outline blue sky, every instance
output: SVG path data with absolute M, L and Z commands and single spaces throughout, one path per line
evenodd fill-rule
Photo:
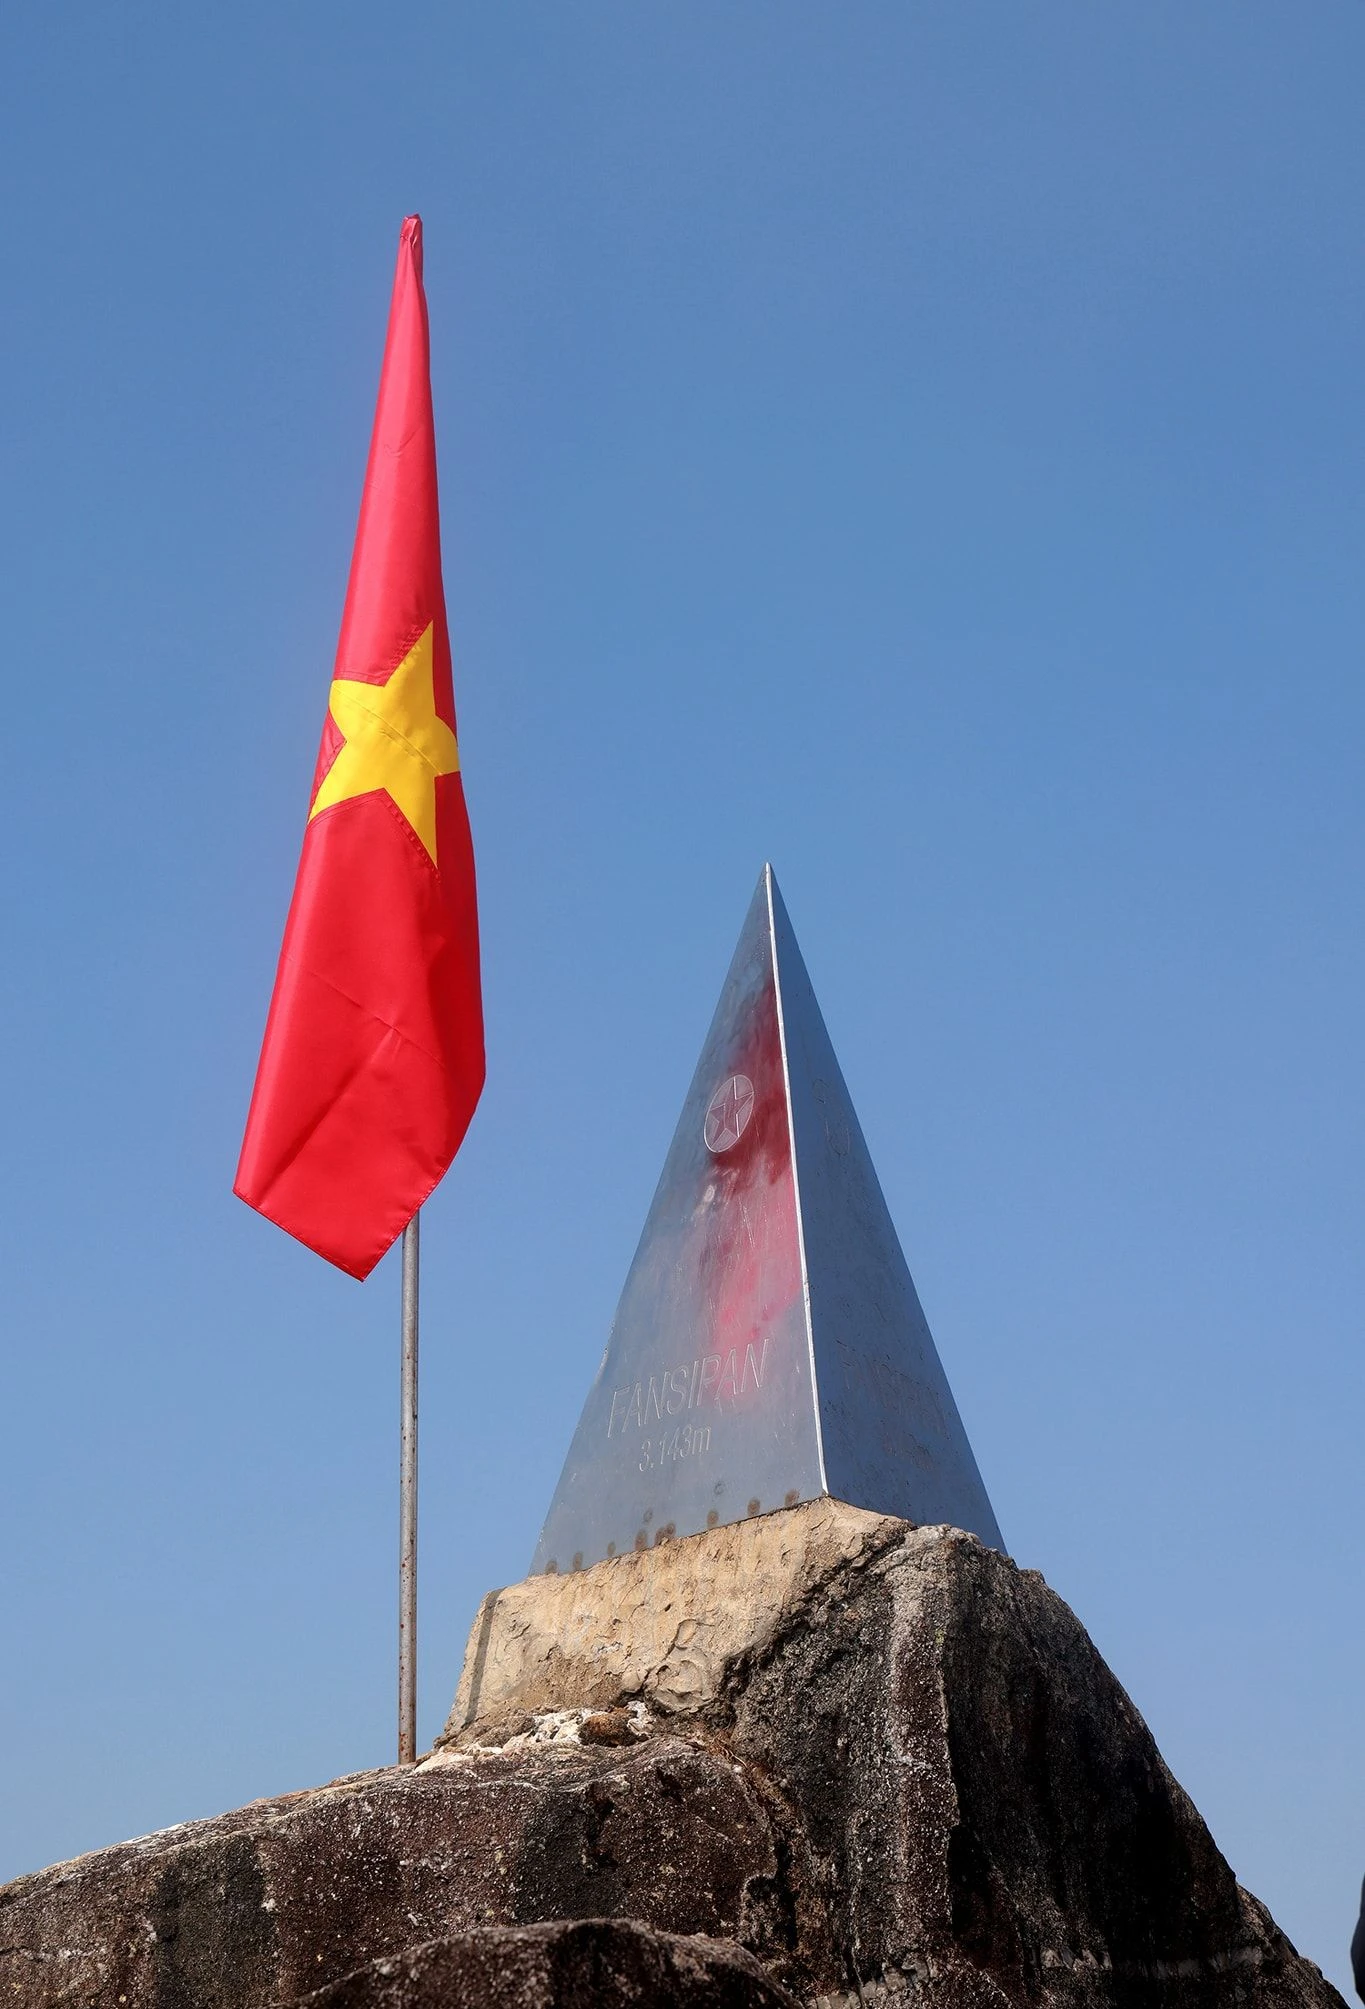
M 1018 1560 L 1041 1569 L 1091 1629 L 1242 1878 L 1339 1984 L 1365 1857 L 1362 1661 L 1362 531 L 1365 14 L 1355 4 L 721 4 L 13 6 L 0 24 L 0 425 L 6 733 L 0 1461 L 0 1875 L 391 1756 L 398 1284 L 392 1258 L 360 1288 L 251 1215 L 229 1192 L 326 699 L 401 216 L 425 216 L 450 623 L 483 912 L 490 1083 L 463 1154 L 425 1218 L 421 1734 L 440 1727 L 478 1595 L 524 1574 L 761 861 L 771 856 L 994 1504 Z

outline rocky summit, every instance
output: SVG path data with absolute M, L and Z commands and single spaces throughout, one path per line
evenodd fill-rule
M 588 2005 L 924 2005 L 924 2009 L 1323 2009 L 1342 2000 L 1236 1880 L 1138 1715 L 1071 1612 L 1039 1578 L 957 1530 L 915 1527 L 821 1502 L 494 1595 L 476 1623 L 457 1705 L 441 1745 L 417 1768 L 365 1773 L 102 1851 L 19 1880 L 0 1891 L 0 2001 L 14 2009 L 257 2009 L 303 2002 L 321 2009 L 588 2009 Z

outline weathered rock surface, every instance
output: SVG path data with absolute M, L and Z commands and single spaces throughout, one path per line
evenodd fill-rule
M 766 1805 L 740 1768 L 689 1742 L 659 1736 L 630 1751 L 584 1749 L 570 1739 L 454 1760 L 430 1771 L 383 1770 L 92 1855 L 12 1885 L 0 1897 L 0 1998 L 20 2002 L 234 2008 L 286 2001 L 409 1946 L 481 1926 L 606 1917 L 637 1918 L 665 1931 L 731 1936 L 744 1916 L 749 1937 L 761 1941 L 764 1894 L 776 1876 L 776 1854 Z
M 476 1719 L 492 1725 L 527 1712 L 591 1705 L 601 1707 L 636 1696 L 662 1709 L 694 1711 L 715 1701 L 730 1665 L 763 1650 L 796 1616 L 808 1597 L 839 1568 L 892 1545 L 905 1534 L 906 1523 L 824 1498 L 569 1573 L 539 1575 L 485 1596 L 472 1630 L 455 1701 L 441 1742 L 454 1739 Z
M 766 2001 L 917 2002 L 929 2009 L 1226 2009 L 1323 2009 L 1342 2000 L 1236 1881 L 1126 1696 L 1067 1607 L 1038 1578 L 962 1534 L 863 1517 L 825 1532 L 789 1569 L 782 1597 L 734 1583 L 731 1614 L 693 1657 L 696 1679 L 679 1681 L 676 1636 L 707 1617 L 677 1586 L 714 1576 L 714 1562 L 683 1543 L 581 1573 L 630 1570 L 622 1608 L 650 1608 L 621 1653 L 593 1656 L 592 1629 L 546 1629 L 541 1590 L 511 1600 L 491 1708 L 473 1714 L 468 1663 L 458 1730 L 422 1768 L 366 1774 L 63 1864 L 0 1890 L 0 1998 L 20 2009 L 262 2009 L 309 1998 L 325 2004 L 516 2003 Z M 601 1599 L 601 1586 L 559 1579 L 552 1597 Z M 693 1539 L 699 1545 L 759 1532 L 756 1523 Z M 498 1622 L 485 1606 L 483 1675 Z M 599 1992 L 573 1995 L 576 1959 Z
M 631 1921 L 593 1920 L 569 1924 L 486 1929 L 434 1942 L 373 1963 L 303 1999 L 296 2009 L 614 2009 L 614 2005 L 670 2004 L 679 2009 L 799 2009 L 795 1999 L 772 1982 L 753 1958 L 728 1942 L 654 1932 Z

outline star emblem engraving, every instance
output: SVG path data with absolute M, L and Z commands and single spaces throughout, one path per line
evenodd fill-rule
M 751 1080 L 743 1074 L 734 1074 L 726 1078 L 714 1093 L 706 1111 L 703 1128 L 704 1142 L 712 1155 L 720 1155 L 735 1145 L 750 1121 L 753 1112 L 755 1093 Z

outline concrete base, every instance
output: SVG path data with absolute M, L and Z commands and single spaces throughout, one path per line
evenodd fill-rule
M 813 1591 L 847 1563 L 890 1547 L 906 1533 L 907 1523 L 825 1498 L 615 1558 L 568 1575 L 539 1575 L 485 1596 L 471 1634 L 456 1698 L 439 1744 L 450 1745 L 482 1725 L 505 1727 L 510 1717 L 558 1709 L 608 1707 L 640 1698 L 664 1713 L 700 1710 L 719 1695 L 727 1667 L 760 1654 Z

